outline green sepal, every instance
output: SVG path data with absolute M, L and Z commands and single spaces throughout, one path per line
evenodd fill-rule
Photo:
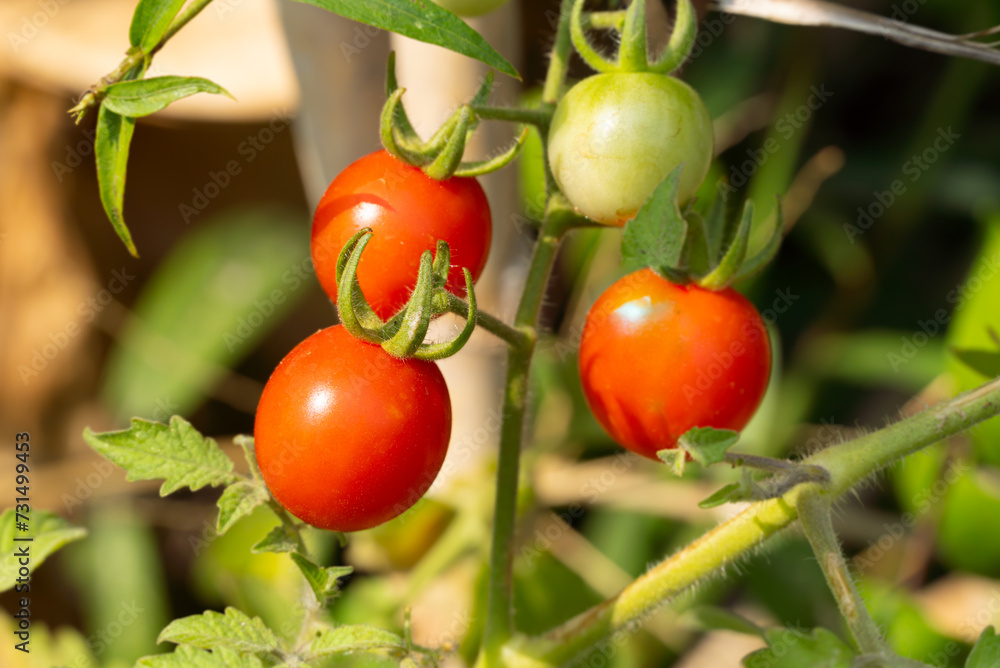
M 702 286 L 708 289 L 717 290 L 723 289 L 732 283 L 740 269 L 746 256 L 748 243 L 753 217 L 753 207 L 752 202 L 746 201 L 740 222 L 726 251 L 717 265 L 706 275 L 697 282 Z
M 632 219 L 625 224 L 621 249 L 624 267 L 630 271 L 650 267 L 662 274 L 680 271 L 688 227 L 687 223 L 679 209 L 677 197 L 681 172 L 684 165 L 680 165 L 664 178 Z

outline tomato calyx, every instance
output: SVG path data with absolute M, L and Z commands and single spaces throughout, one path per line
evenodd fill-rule
M 489 72 L 476 94 L 470 102 L 459 107 L 429 140 L 425 141 L 418 135 L 408 117 L 401 100 L 406 89 L 398 87 L 395 71 L 395 53 L 390 53 L 387 66 L 386 89 L 387 99 L 380 116 L 380 135 L 384 148 L 398 160 L 421 169 L 426 175 L 440 181 L 454 177 L 474 177 L 493 172 L 511 163 L 518 155 L 528 136 L 527 128 L 523 129 L 512 145 L 494 157 L 479 161 L 462 161 L 465 147 L 481 120 L 475 109 L 484 105 L 492 88 L 493 73 Z
M 450 267 L 450 251 L 447 243 L 439 239 L 435 254 L 427 250 L 422 254 L 416 283 L 412 294 L 404 307 L 388 320 L 382 320 L 374 311 L 366 300 L 357 277 L 357 271 L 364 249 L 374 235 L 370 228 L 365 228 L 354 235 L 341 250 L 337 264 L 337 278 L 338 292 L 336 303 L 340 321 L 348 332 L 358 339 L 381 346 L 388 353 L 398 358 L 414 358 L 426 360 L 442 359 L 455 354 L 465 345 L 475 328 L 478 312 L 471 273 L 467 268 L 463 268 L 468 298 L 465 304 L 465 322 L 460 332 L 451 340 L 438 343 L 424 343 L 430 322 L 436 316 L 452 309 L 453 302 L 462 300 L 445 289 Z
M 662 277 L 679 284 L 691 282 L 709 290 L 722 290 L 761 271 L 777 254 L 785 230 L 779 202 L 773 217 L 759 222 L 758 227 L 770 226 L 766 240 L 761 245 L 755 236 L 753 203 L 747 200 L 741 210 L 731 210 L 720 193 L 704 216 L 695 210 L 693 201 L 682 211 L 677 201 L 682 164 L 661 182 L 633 219 L 626 223 L 622 240 L 623 263 L 627 269 L 634 270 L 649 267 Z M 758 247 L 753 254 L 749 252 L 755 239 Z
M 678 0 L 676 17 L 670 40 L 660 55 L 650 62 L 647 50 L 647 32 L 645 20 L 645 0 L 633 0 L 626 11 L 583 13 L 584 0 L 574 0 L 570 18 L 570 33 L 574 47 L 584 61 L 597 72 L 649 72 L 669 74 L 678 68 L 687 58 L 694 44 L 697 28 L 697 15 L 690 0 Z M 606 29 L 618 32 L 620 44 L 616 59 L 612 60 L 598 52 L 586 37 L 585 31 L 587 27 L 595 29 Z

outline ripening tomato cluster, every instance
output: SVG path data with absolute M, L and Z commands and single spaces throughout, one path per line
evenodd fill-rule
M 265 481 L 275 499 L 295 516 L 316 527 L 342 532 L 371 528 L 397 516 L 418 501 L 434 481 L 446 455 L 452 420 L 449 392 L 438 366 L 432 361 L 395 358 L 380 347 L 357 339 L 339 325 L 317 332 L 295 347 L 273 372 L 260 399 L 255 422 L 256 459 Z M 379 316 L 387 319 L 404 306 L 416 281 L 421 254 L 445 239 L 451 248 L 451 265 L 446 288 L 460 295 L 464 293 L 463 267 L 477 279 L 485 264 L 490 249 L 491 217 L 485 194 L 476 179 L 455 177 L 439 182 L 381 150 L 353 162 L 331 183 L 315 212 L 310 245 L 317 278 L 332 300 L 337 300 L 337 259 L 341 249 L 356 232 L 369 227 L 374 233 L 357 270 L 358 281 L 366 298 Z
M 447 449 L 452 419 L 448 389 L 435 362 L 398 358 L 334 325 L 309 337 L 289 353 L 269 379 L 259 404 L 255 428 L 257 463 L 276 500 L 300 519 L 322 528 L 348 532 L 373 527 L 402 513 L 425 493 L 441 468 Z M 653 460 L 658 451 L 676 447 L 680 437 L 692 427 L 742 430 L 758 407 L 768 383 L 772 356 L 766 326 L 752 303 L 730 288 L 709 289 L 694 282 L 677 285 L 648 267 L 622 278 L 601 295 L 587 315 L 579 352 L 579 370 L 585 396 L 597 420 L 619 444 Z M 634 217 L 658 185 L 679 166 L 678 204 L 691 200 L 706 176 L 713 156 L 712 123 L 696 91 L 669 75 L 644 71 L 595 74 L 572 87 L 555 108 L 548 139 L 549 167 L 560 190 L 581 215 L 608 226 L 621 226 Z M 413 293 L 422 254 L 442 240 L 449 245 L 451 262 L 445 289 L 464 297 L 464 269 L 476 280 L 484 268 L 490 248 L 492 225 L 486 196 L 475 178 L 454 177 L 438 180 L 382 150 L 359 159 L 335 178 L 321 200 L 312 223 L 311 250 L 317 278 L 332 300 L 338 299 L 338 256 L 355 234 L 367 227 L 373 234 L 357 266 L 357 282 L 375 314 L 385 321 L 398 312 Z

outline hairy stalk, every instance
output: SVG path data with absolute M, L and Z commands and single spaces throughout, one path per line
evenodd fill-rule
M 525 347 L 528 343 L 528 338 L 525 333 L 505 323 L 498 318 L 480 309 L 477 309 L 476 324 L 513 347 Z M 468 317 L 469 307 L 468 302 L 448 292 L 446 296 L 448 310 L 464 318 Z
M 830 499 L 825 499 L 814 493 L 805 493 L 800 496 L 798 504 L 799 520 L 841 612 L 861 653 L 882 655 L 888 653 L 889 649 L 868 611 L 851 575 L 832 524 Z
M 69 112 L 74 118 L 76 123 L 80 122 L 89 108 L 99 103 L 102 96 L 107 87 L 123 80 L 131 71 L 140 66 L 157 52 L 181 29 L 210 4 L 213 0 L 193 0 L 184 7 L 176 16 L 158 43 L 147 52 L 135 47 L 131 48 L 125 57 L 114 70 L 89 89 Z
M 498 466 L 489 577 L 486 621 L 480 665 L 493 667 L 502 665 L 500 653 L 513 634 L 511 576 L 512 544 L 516 520 L 520 452 L 524 428 L 530 363 L 537 338 L 537 323 L 539 311 L 562 234 L 568 229 L 559 216 L 547 216 L 537 239 L 521 299 L 515 318 L 515 327 L 526 336 L 523 345 L 509 347 Z
M 956 434 L 1000 413 L 1000 377 L 976 389 L 880 430 L 821 451 L 803 460 L 804 465 L 823 467 L 830 473 L 830 482 L 824 485 L 809 483 L 797 486 L 780 497 L 757 502 L 735 517 L 716 527 L 636 580 L 619 594 L 541 636 L 514 640 L 505 650 L 509 665 L 560 665 L 603 640 L 620 644 L 627 636 L 626 629 L 637 626 L 647 616 L 679 592 L 745 556 L 764 540 L 788 526 L 797 519 L 803 497 L 809 495 L 831 502 L 860 482 L 890 464 L 924 447 Z

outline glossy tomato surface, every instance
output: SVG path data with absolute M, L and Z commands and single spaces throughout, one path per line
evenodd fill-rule
M 358 341 L 339 325 L 319 331 L 303 341 L 282 360 L 267 383 L 258 406 L 255 425 L 255 444 L 257 461 L 265 481 L 275 498 L 295 516 L 314 526 L 336 531 L 354 531 L 374 527 L 400 514 L 420 499 L 434 480 L 444 460 L 450 436 L 452 415 L 448 389 L 436 363 L 412 359 L 399 361 L 377 346 Z
M 550 167 L 561 190 L 581 213 L 598 222 L 610 225 L 621 225 L 634 216 L 662 180 L 679 165 L 684 164 L 678 196 L 682 204 L 696 192 L 708 172 L 713 154 L 714 139 L 711 119 L 699 95 L 684 82 L 670 76 L 647 73 L 611 73 L 594 75 L 577 83 L 559 102 L 554 115 L 548 141 Z
M 348 240 L 362 228 L 371 227 L 374 236 L 365 249 L 358 270 L 358 277 L 362 290 L 375 312 L 386 320 L 405 304 L 416 282 L 421 254 L 426 250 L 434 250 L 438 239 L 448 242 L 451 253 L 451 268 L 446 288 L 464 297 L 465 285 L 462 268 L 469 268 L 474 280 L 482 273 L 489 252 L 492 230 L 489 206 L 484 192 L 476 179 L 455 177 L 440 182 L 427 176 L 419 169 L 398 161 L 383 149 L 359 159 L 338 175 L 328 188 L 316 210 L 312 227 L 311 250 L 317 277 L 330 298 L 337 301 L 336 263 L 339 253 Z
M 744 297 L 730 288 L 715 292 L 693 285 L 675 285 L 646 268 L 618 280 L 597 299 L 586 319 L 579 354 L 580 373 L 585 396 L 596 418 L 618 443 L 637 453 L 656 460 L 656 451 L 675 447 L 679 437 L 695 426 L 741 430 L 754 414 L 767 388 L 771 365 L 771 349 L 766 327 L 757 309 Z

